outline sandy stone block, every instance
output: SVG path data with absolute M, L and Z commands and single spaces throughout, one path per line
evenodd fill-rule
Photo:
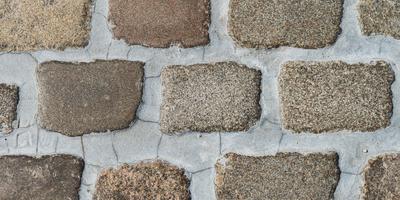
M 216 178 L 215 183 L 216 185 L 217 199 L 221 200 L 242 199 L 268 199 L 272 200 L 293 199 L 315 199 L 326 200 L 333 199 L 333 195 L 339 180 L 340 172 L 338 165 L 338 157 L 336 153 L 322 154 L 313 154 L 303 155 L 296 153 L 279 153 L 275 156 L 265 156 L 259 157 L 245 156 L 231 153 L 224 156 L 224 158 L 220 159 L 216 165 Z
M 32 0 L 28 1 L 16 0 L 0 0 L 0 51 L 27 51 L 43 49 L 58 49 L 62 50 L 68 47 L 84 47 L 88 42 L 90 29 L 91 7 L 91 0 Z
M 394 74 L 388 63 L 382 61 L 374 62 L 370 64 L 349 64 L 339 61 L 320 62 L 304 61 L 292 61 L 284 64 L 281 70 L 279 78 L 279 91 L 283 126 L 287 129 L 297 132 L 309 131 L 315 133 L 344 130 L 359 131 L 372 131 L 389 126 L 392 109 L 392 102 L 391 85 L 394 80 Z
M 303 48 L 321 48 L 333 44 L 336 40 L 341 31 L 340 25 L 343 11 L 343 0 L 304 0 L 300 1 L 296 0 L 231 0 L 230 4 L 228 28 L 229 33 L 238 45 L 248 48 L 273 48 L 283 46 L 287 46 Z
M 42 127 L 49 130 L 56 131 L 69 136 L 76 136 L 88 133 L 127 128 L 134 119 L 141 100 L 142 93 L 143 63 L 138 62 L 120 61 L 115 60 L 113 61 L 97 61 L 90 63 L 74 63 L 52 62 L 45 63 L 40 65 L 37 71 L 39 96 L 39 122 Z
M 66 199 L 75 200 L 79 199 L 79 191 L 82 172 L 84 167 L 84 163 L 82 159 L 66 155 L 55 155 L 36 158 L 24 156 L 6 156 L 0 157 L 0 166 L 2 170 L 0 172 L 0 199 L 4 199 L 11 200 L 11 199 L 26 200 L 38 199 L 45 200 L 62 200 Z
M 213 64 L 200 64 L 188 66 L 170 66 L 165 68 L 162 72 L 161 78 L 162 82 L 162 98 L 161 115 L 160 119 L 162 132 L 167 133 L 194 131 L 200 132 L 239 131 L 244 131 L 248 129 L 256 123 L 260 116 L 261 110 L 259 102 L 260 98 L 261 72 L 233 62 L 222 62 Z
M 0 132 L 9 133 L 13 130 L 12 123 L 16 118 L 17 114 L 18 94 L 18 87 L 17 87 L 13 85 L 0 84 Z
M 114 36 L 118 39 L 123 39 L 128 43 L 134 45 L 142 45 L 151 47 L 164 48 L 174 44 L 180 45 L 184 47 L 191 47 L 205 45 L 209 43 L 208 28 L 210 21 L 210 0 L 167 0 L 163 1 L 155 0 L 110 0 L 110 19 L 113 26 Z
M 117 169 L 109 169 L 102 172 L 97 180 L 96 189 L 94 200 L 101 200 L 105 199 L 109 200 L 132 199 L 170 199 L 189 200 L 190 198 L 189 186 L 190 182 L 186 176 L 184 170 L 160 161 L 148 163 L 141 163 L 133 165 L 124 165 Z

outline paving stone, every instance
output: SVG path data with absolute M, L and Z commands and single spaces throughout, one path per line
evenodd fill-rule
M 96 187 L 96 191 L 94 196 L 94 200 L 101 200 L 106 199 L 110 200 L 131 199 L 172 199 L 189 200 L 190 198 L 189 185 L 190 183 L 183 170 L 160 161 L 149 163 L 141 163 L 134 165 L 125 165 L 117 169 L 109 169 L 101 173 L 98 179 Z
M 39 104 L 39 111 L 40 125 L 44 128 L 71 136 L 75 136 L 93 132 L 101 132 L 109 130 L 122 129 L 128 127 L 135 117 L 137 108 L 141 100 L 143 72 L 143 63 L 138 62 L 120 61 L 98 61 L 90 63 L 74 63 L 52 62 L 45 63 L 40 66 L 38 70 Z
M 0 84 L 0 132 L 9 133 L 13 130 L 12 123 L 16 118 L 17 114 L 18 94 L 18 89 L 16 86 L 12 85 Z
M 340 61 L 320 62 L 292 61 L 285 64 L 281 70 L 279 79 L 280 89 L 281 110 L 283 121 L 283 126 L 287 129 L 297 132 L 308 131 L 316 133 L 345 130 L 358 131 L 372 131 L 389 126 L 392 108 L 392 104 L 391 85 L 394 80 L 394 74 L 390 67 L 386 62 L 380 61 L 369 64 L 348 64 Z
M 82 159 L 66 155 L 58 155 L 56 156 L 45 156 L 38 158 L 23 156 L 6 156 L 0 157 L 0 166 L 2 170 L 0 172 L 0 199 L 9 200 L 19 199 L 20 200 L 29 200 L 33 199 L 42 200 L 62 200 L 67 199 L 74 200 L 78 200 L 79 198 L 78 194 L 80 186 L 80 181 L 84 163 Z
M 205 45 L 209 43 L 208 28 L 210 21 L 210 13 L 209 15 L 210 4 L 209 0 L 168 0 L 164 1 L 154 0 L 110 0 L 110 18 L 113 25 L 113 30 L 115 38 L 125 40 L 128 44 L 141 45 L 153 47 L 168 47 L 172 44 L 179 44 L 184 47 L 192 47 L 201 45 Z
M 248 129 L 259 119 L 261 111 L 259 102 L 260 96 L 261 72 L 233 62 L 223 62 L 212 64 L 200 64 L 188 66 L 170 66 L 164 69 L 161 76 L 162 84 L 162 92 L 163 98 L 162 102 L 160 119 L 162 132 L 167 133 L 192 131 L 205 132 L 230 131 L 244 131 Z
M 338 35 L 341 31 L 340 26 L 342 16 L 343 4 L 343 0 L 305 0 L 301 1 L 293 0 L 277 0 L 273 1 L 267 0 L 231 0 L 230 5 L 228 28 L 230 35 L 240 46 L 248 48 L 273 48 L 281 46 L 288 46 L 304 48 L 321 48 L 333 44 L 336 40 Z
M 2 0 L 0 3 L 0 51 L 24 51 L 44 49 L 64 49 L 67 47 L 82 47 L 87 44 L 90 30 L 90 14 L 91 0 L 37 0 L 30 1 L 10 0 Z
M 366 35 L 382 35 L 391 36 L 397 39 L 400 39 L 400 1 L 396 0 L 382 0 L 378 1 L 372 0 L 360 0 L 359 6 L 358 11 L 359 9 L 359 18 L 362 28 L 362 32 Z
M 368 165 L 364 170 L 364 177 L 363 198 L 366 200 L 379 199 L 383 200 L 396 199 L 400 199 L 400 189 L 399 185 L 400 181 L 400 155 L 393 154 L 391 155 L 383 155 L 378 157 L 374 159 L 369 160 Z
M 228 199 L 275 199 L 279 200 L 284 199 L 333 199 L 333 195 L 339 179 L 340 173 L 338 166 L 338 157 L 335 153 L 323 154 L 313 154 L 303 155 L 296 153 L 279 153 L 275 156 L 267 156 L 257 157 L 245 156 L 231 153 L 224 156 L 216 165 L 216 183 L 217 199 L 221 200 Z

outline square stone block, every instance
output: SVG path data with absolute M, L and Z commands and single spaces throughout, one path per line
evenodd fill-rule
M 16 119 L 17 115 L 18 93 L 18 87 L 13 85 L 1 84 L 0 85 L 0 132 L 9 133 L 13 130 L 12 123 L 15 119 Z

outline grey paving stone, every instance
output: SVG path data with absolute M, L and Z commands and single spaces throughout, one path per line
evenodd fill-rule
M 279 78 L 279 88 L 283 126 L 287 129 L 297 132 L 308 131 L 316 133 L 344 130 L 359 131 L 372 131 L 389 126 L 392 108 L 392 102 L 391 85 L 394 80 L 394 74 L 390 67 L 386 62 L 380 61 L 369 64 L 349 64 L 339 61 L 322 62 L 292 61 L 287 63 L 282 67 Z
M 143 67 L 143 63 L 138 62 L 120 61 L 115 60 L 113 61 L 98 61 L 90 63 L 74 63 L 52 62 L 45 63 L 40 66 L 38 70 L 39 106 L 39 122 L 42 127 L 49 130 L 56 131 L 69 136 L 76 136 L 88 133 L 127 128 L 134 119 L 136 115 L 136 111 L 140 103 L 142 94 Z
M 378 1 L 370 0 L 360 0 L 358 8 L 359 14 L 359 19 L 361 23 L 362 32 L 366 35 L 382 35 L 391 36 L 397 39 L 400 39 L 400 1 L 396 0 L 382 0 Z
M 14 86 L 15 85 L 0 84 L 0 132 L 9 133 L 13 131 L 12 123 L 16 118 L 17 114 L 18 94 L 18 87 Z
M 125 165 L 117 169 L 109 169 L 102 172 L 98 178 L 94 200 L 102 200 L 106 199 L 110 200 L 131 199 L 169 199 L 190 200 L 190 193 L 188 188 L 190 183 L 183 170 L 160 161 L 156 162 L 146 163 L 141 163 L 129 166 L 130 165 Z
M 216 165 L 216 178 L 215 183 L 216 185 L 217 199 L 222 200 L 227 199 L 274 199 L 278 200 L 285 199 L 333 199 L 333 195 L 339 179 L 340 173 L 338 166 L 338 157 L 335 153 L 323 154 L 313 154 L 303 155 L 296 153 L 279 153 L 275 156 L 266 156 L 258 157 L 244 156 L 231 153 L 224 156 Z
M 338 35 L 341 31 L 340 24 L 342 16 L 343 4 L 343 0 L 305 0 L 301 1 L 293 0 L 277 0 L 273 1 L 267 0 L 231 0 L 230 4 L 228 29 L 231 36 L 240 46 L 248 48 L 273 48 L 281 46 L 288 46 L 304 48 L 321 48 L 333 44 L 336 40 Z
M 369 160 L 368 165 L 364 171 L 364 180 L 363 195 L 363 199 L 368 200 L 379 199 L 381 200 L 398 199 L 400 198 L 400 189 L 399 185 L 400 181 L 400 155 L 396 154 L 386 155 L 379 156 L 374 159 Z
M 161 76 L 162 84 L 162 102 L 160 118 L 161 128 L 162 132 L 167 133 L 194 131 L 200 132 L 245 131 L 255 124 L 259 119 L 261 112 L 259 101 L 260 97 L 261 72 L 233 62 L 222 62 L 213 64 L 200 64 L 188 66 L 170 66 L 164 69 Z
M 210 21 L 210 0 L 185 0 L 169 1 L 147 0 L 110 0 L 110 18 L 113 25 L 114 36 L 118 39 L 123 39 L 130 44 L 135 44 L 153 47 L 168 47 L 172 44 L 178 44 L 184 47 L 190 47 L 208 44 L 209 40 L 208 33 L 208 28 Z
M 66 199 L 75 200 L 79 198 L 78 194 L 80 186 L 80 180 L 84 164 L 82 159 L 66 155 L 54 155 L 52 156 L 44 156 L 39 158 L 35 158 L 23 156 L 6 156 L 0 157 L 0 199 L 9 200 L 30 200 L 34 199 L 41 200 L 62 200 Z

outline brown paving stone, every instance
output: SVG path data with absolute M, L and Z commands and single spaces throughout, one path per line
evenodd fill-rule
M 293 61 L 287 63 L 282 67 L 279 79 L 279 88 L 283 126 L 287 129 L 297 132 L 308 131 L 316 133 L 344 130 L 359 131 L 372 131 L 389 126 L 392 108 L 392 104 L 391 85 L 394 80 L 394 74 L 390 67 L 386 62 L 380 61 L 369 64 L 348 64 L 340 61 L 320 62 Z
M 169 199 L 186 200 L 190 199 L 189 185 L 190 183 L 183 170 L 160 161 L 150 163 L 141 163 L 134 165 L 125 165 L 117 169 L 110 169 L 102 172 L 98 179 L 96 187 L 96 191 L 94 196 L 94 200 L 103 200 L 105 199 L 110 200 L 133 199 L 154 199 L 165 200 Z
M 81 176 L 83 170 L 84 164 L 82 159 L 66 155 L 61 155 L 57 156 L 44 156 L 39 158 L 35 158 L 24 156 L 6 156 L 0 157 L 0 199 L 5 200 L 63 200 L 67 199 L 72 200 L 78 200 Z
M 38 69 L 39 105 L 39 122 L 42 127 L 50 130 L 60 132 L 66 135 L 75 136 L 93 132 L 101 132 L 109 130 L 122 129 L 128 127 L 135 117 L 136 111 L 141 101 L 143 72 L 143 63 L 126 61 L 97 61 L 90 63 L 74 63 L 52 62 L 42 64 Z
M 368 166 L 364 170 L 364 180 L 363 195 L 363 199 L 368 200 L 377 200 L 375 199 L 384 200 L 389 200 L 400 199 L 400 155 L 388 155 L 380 156 L 374 159 L 368 161 Z
M 0 132 L 9 133 L 13 130 L 12 123 L 16 118 L 17 114 L 18 94 L 18 89 L 17 87 L 12 85 L 0 84 Z
M 209 15 L 210 4 L 209 0 L 166 0 L 162 1 L 158 0 L 110 0 L 110 16 L 111 22 L 114 26 L 113 30 L 115 38 L 124 40 L 129 44 L 149 46 L 150 47 L 168 47 L 172 44 L 179 44 L 184 47 L 191 47 L 209 44 L 208 28 L 210 21 L 210 13 Z
M 216 183 L 217 199 L 222 200 L 243 199 L 266 199 L 275 200 L 290 199 L 312 199 L 327 200 L 332 199 L 339 179 L 340 173 L 338 166 L 338 157 L 336 153 L 322 154 L 313 154 L 303 155 L 296 153 L 279 153 L 275 156 L 266 156 L 256 157 L 239 155 L 231 153 L 224 156 L 224 158 L 219 160 L 216 166 Z
M 340 26 L 342 16 L 343 4 L 343 0 L 304 0 L 300 1 L 296 0 L 230 0 L 229 23 L 228 28 L 230 34 L 237 44 L 243 47 L 250 48 L 273 48 L 281 46 L 288 46 L 304 48 L 321 48 L 333 44 L 336 40 L 338 35 L 341 31 Z
M 254 125 L 260 116 L 261 110 L 259 102 L 260 96 L 261 72 L 233 62 L 223 62 L 212 64 L 200 64 L 188 66 L 170 66 L 164 69 L 161 76 L 162 82 L 162 90 L 163 100 L 161 108 L 161 130 L 165 133 L 169 133 L 191 131 L 208 132 L 227 131 L 243 131 Z
M 87 44 L 89 35 L 90 13 L 91 0 L 4 0 L 0 0 L 0 51 L 23 51 L 43 49 L 63 49 L 67 47 L 82 47 Z
M 400 39 L 400 0 L 378 0 L 380 1 L 372 0 L 360 0 L 359 7 L 359 17 L 363 33 L 366 35 L 384 35 L 391 36 L 397 39 Z

